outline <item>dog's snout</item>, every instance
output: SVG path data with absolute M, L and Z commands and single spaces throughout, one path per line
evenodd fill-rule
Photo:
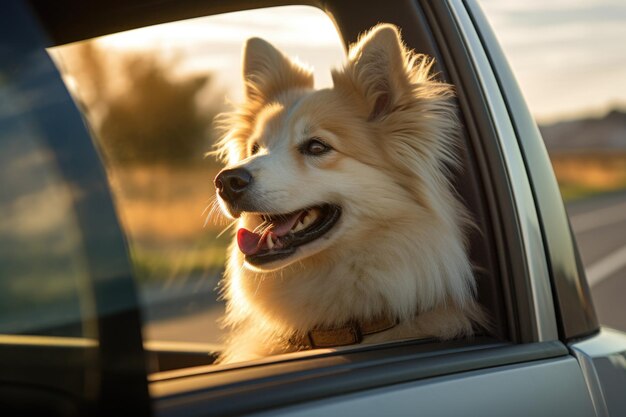
M 214 183 L 217 190 L 221 197 L 231 203 L 237 200 L 246 190 L 252 181 L 253 178 L 250 172 L 244 168 L 235 168 L 221 171 L 215 178 Z

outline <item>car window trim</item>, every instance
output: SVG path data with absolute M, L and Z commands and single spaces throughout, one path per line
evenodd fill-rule
M 209 372 L 192 375 L 165 377 L 151 383 L 150 388 L 156 414 L 160 416 L 192 415 L 229 416 L 258 411 L 395 384 L 474 370 L 562 357 L 568 355 L 568 350 L 562 343 L 557 341 L 523 344 L 513 344 L 480 337 L 473 341 L 457 340 L 448 342 L 416 341 L 401 342 L 350 351 L 248 366 L 221 372 Z
M 474 0 L 463 0 L 463 5 L 474 25 L 492 69 L 512 123 L 526 167 L 534 167 L 527 169 L 540 225 L 559 319 L 558 323 L 560 337 L 565 340 L 571 340 L 592 334 L 598 331 L 599 325 L 589 287 L 561 195 L 543 139 L 524 99 L 518 84 L 499 44 L 478 3 Z
M 441 50 L 449 48 L 459 61 L 468 64 L 456 75 L 464 78 L 459 95 L 475 92 L 475 82 L 480 86 L 477 93 L 468 97 L 470 101 L 478 101 L 477 105 L 469 108 L 488 109 L 472 119 L 470 123 L 486 119 L 491 128 L 480 133 L 481 140 L 491 140 L 494 148 L 500 150 L 500 163 L 493 156 L 489 166 L 503 165 L 504 171 L 495 180 L 505 179 L 509 185 L 500 190 L 499 202 L 507 202 L 505 196 L 507 190 L 514 203 L 506 208 L 512 215 L 506 216 L 505 226 L 507 234 L 507 243 L 521 241 L 522 246 L 508 258 L 513 264 L 511 276 L 518 320 L 527 320 L 520 324 L 520 337 L 522 342 L 538 342 L 558 339 L 556 318 L 542 234 L 526 169 L 510 118 L 485 51 L 464 6 L 460 1 L 451 0 L 446 2 L 432 1 L 423 1 L 425 10 L 433 14 L 431 24 L 443 32 Z

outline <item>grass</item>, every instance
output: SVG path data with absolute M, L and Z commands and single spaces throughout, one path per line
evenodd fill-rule
M 190 245 L 184 245 L 176 247 L 169 247 L 161 245 L 152 247 L 135 243 L 131 245 L 131 258 L 136 275 L 139 281 L 143 283 L 173 279 L 177 277 L 203 276 L 209 273 L 222 270 L 226 260 L 226 251 L 231 237 L 221 237 Z
M 563 153 L 550 156 L 555 174 L 559 183 L 559 187 L 564 201 L 569 202 L 582 199 L 609 192 L 626 189 L 626 152 L 595 152 L 591 151 L 583 153 Z
M 560 191 L 563 199 L 566 202 L 570 202 L 584 199 L 610 192 L 615 191 L 622 189 L 626 189 L 626 184 L 620 187 L 597 187 L 589 186 L 578 184 L 559 184 Z
M 148 165 L 146 166 L 117 166 L 109 171 L 115 203 L 122 226 L 129 240 L 132 262 L 140 282 L 151 282 L 205 274 L 209 271 L 221 270 L 225 264 L 226 250 L 231 238 L 229 232 L 217 237 L 226 224 L 215 221 L 206 222 L 204 210 L 213 198 L 212 179 L 218 170 L 213 166 L 178 166 Z

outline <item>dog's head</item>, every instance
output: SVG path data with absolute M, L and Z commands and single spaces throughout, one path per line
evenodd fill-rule
M 395 26 L 385 24 L 375 27 L 350 48 L 348 61 L 342 69 L 333 71 L 333 89 L 313 90 L 313 74 L 301 65 L 289 59 L 267 42 L 257 38 L 247 40 L 244 55 L 245 102 L 234 112 L 223 118 L 226 133 L 217 150 L 229 164 L 214 180 L 223 211 L 232 218 L 239 218 L 237 241 L 248 268 L 262 271 L 282 268 L 296 261 L 313 260 L 318 253 L 339 253 L 348 246 L 374 249 L 394 224 L 401 228 L 407 216 L 414 217 L 417 211 L 437 210 L 437 190 L 447 186 L 444 166 L 453 162 L 450 139 L 456 127 L 450 87 L 433 79 L 430 73 L 431 60 L 406 50 Z

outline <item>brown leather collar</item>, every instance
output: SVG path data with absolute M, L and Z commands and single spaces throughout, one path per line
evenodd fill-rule
M 310 331 L 303 335 L 295 335 L 289 339 L 289 343 L 296 348 L 302 349 L 325 348 L 343 346 L 361 343 L 364 336 L 381 332 L 388 330 L 396 326 L 398 322 L 387 317 L 381 317 L 365 322 L 352 322 L 342 327 L 321 329 L 317 328 Z

